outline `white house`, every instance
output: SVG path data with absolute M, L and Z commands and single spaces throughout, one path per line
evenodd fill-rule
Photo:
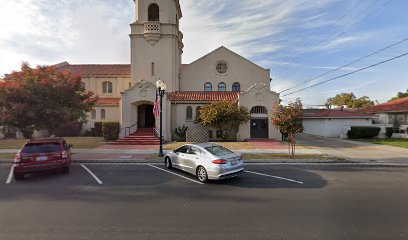
M 372 126 L 372 115 L 344 110 L 318 109 L 305 109 L 304 114 L 303 121 L 304 133 L 321 136 L 328 137 L 347 137 L 347 132 L 351 126 Z
M 247 107 L 251 112 L 252 117 L 249 123 L 240 127 L 237 134 L 239 140 L 251 138 L 264 138 L 281 139 L 280 132 L 272 126 L 268 118 L 274 104 L 279 101 L 279 95 L 271 91 L 270 80 L 270 70 L 257 65 L 225 47 L 220 47 L 195 61 L 189 64 L 182 64 L 183 42 L 183 35 L 179 28 L 179 20 L 182 16 L 181 8 L 178 0 L 135 0 L 136 19 L 131 25 L 130 41 L 131 45 L 131 65 L 72 65 L 66 62 L 55 66 L 61 70 L 70 70 L 81 75 L 86 88 L 97 93 L 101 99 L 89 117 L 89 123 L 84 127 L 91 128 L 95 121 L 119 121 L 122 127 L 130 127 L 134 131 L 139 128 L 159 128 L 159 121 L 153 117 L 153 105 L 156 95 L 155 83 L 159 78 L 167 84 L 166 94 L 163 100 L 163 131 L 165 140 L 171 140 L 171 133 L 176 127 L 185 125 L 192 129 L 204 129 L 200 125 L 192 123 L 200 106 L 219 100 L 230 100 L 237 101 L 239 105 Z M 216 129 L 206 129 L 212 139 L 218 139 Z

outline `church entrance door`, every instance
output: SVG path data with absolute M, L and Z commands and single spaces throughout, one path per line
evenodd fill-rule
M 155 126 L 155 119 L 153 113 L 153 105 L 149 104 L 146 104 L 138 106 L 138 128 L 154 128 Z
M 250 134 L 251 138 L 268 138 L 269 127 L 268 124 L 268 118 L 252 118 L 250 122 L 251 130 L 250 129 Z

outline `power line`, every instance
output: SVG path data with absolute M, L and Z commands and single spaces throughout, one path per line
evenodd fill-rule
M 298 84 L 284 90 L 278 93 L 282 93 L 312 81 L 320 78 L 338 70 L 351 65 L 362 60 L 370 57 L 381 52 L 400 44 L 406 41 L 408 41 L 408 37 L 405 38 L 393 44 L 376 51 L 365 56 L 361 57 L 346 64 L 331 70 L 320 75 L 311 79 L 310 79 Z
M 280 97 L 283 97 L 294 94 L 295 93 L 300 92 L 307 89 L 323 84 L 334 80 L 348 76 L 358 72 L 360 72 L 373 67 L 389 62 L 405 56 L 408 55 L 408 52 L 405 53 L 392 58 L 379 62 L 366 67 L 362 68 L 359 69 L 346 74 L 341 75 L 324 81 L 322 82 L 317 83 L 307 87 L 300 89 L 296 91 L 291 92 Z
M 333 41 L 347 33 L 345 31 L 339 34 L 336 34 L 336 31 L 334 31 L 335 35 L 333 37 L 329 36 L 328 38 L 324 38 L 317 43 L 318 44 L 307 49 L 302 53 L 296 56 L 294 60 L 289 63 L 296 63 L 300 61 L 303 58 L 310 55 L 314 49 L 318 47 L 323 43 L 325 42 L 325 40 Z M 389 3 L 394 0 L 389 0 L 386 2 L 377 9 L 375 9 L 370 13 L 369 13 L 362 19 L 358 20 L 355 22 L 347 26 L 347 28 L 349 28 L 355 25 L 364 21 L 375 13 Z M 360 16 L 368 10 L 379 3 L 382 0 L 378 0 L 373 4 L 372 4 L 363 10 L 358 16 Z M 277 72 L 276 74 L 281 74 L 287 71 L 289 67 L 287 66 Z M 343 19 L 346 16 L 352 12 L 355 8 L 361 4 L 361 2 L 356 6 L 348 13 L 342 16 L 339 20 Z M 313 42 L 309 40 L 308 46 L 310 46 L 309 43 Z M 290 57 L 294 56 L 294 54 L 290 56 Z

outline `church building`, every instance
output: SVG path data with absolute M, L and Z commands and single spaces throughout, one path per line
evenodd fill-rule
M 163 136 L 165 140 L 172 140 L 172 133 L 176 127 L 185 125 L 192 131 L 208 132 L 209 140 L 217 140 L 221 138 L 220 130 L 204 127 L 199 124 L 194 124 L 194 120 L 201 107 L 214 101 L 225 100 L 237 101 L 239 105 L 247 107 L 251 114 L 251 120 L 246 124 L 240 126 L 237 134 L 238 140 L 257 138 L 281 139 L 281 134 L 271 123 L 268 118 L 274 104 L 279 101 L 279 94 L 270 90 L 271 85 L 270 70 L 261 67 L 225 47 L 220 47 L 189 64 L 182 64 L 183 44 L 183 35 L 179 27 L 179 21 L 182 17 L 182 13 L 179 0 L 135 0 L 135 20 L 131 25 L 130 39 L 131 43 L 131 59 L 130 64 L 114 65 L 72 65 L 66 62 L 55 65 L 58 70 L 70 70 L 75 74 L 81 74 L 83 83 L 87 89 L 92 91 L 99 95 L 100 99 L 96 107 L 89 115 L 89 121 L 85 126 L 85 130 L 93 127 L 95 122 L 104 121 L 119 121 L 123 129 L 121 133 L 122 137 L 141 128 L 159 129 L 159 118 L 155 118 L 153 114 L 153 106 L 156 96 L 156 81 L 160 79 L 166 83 L 167 87 L 163 102 Z

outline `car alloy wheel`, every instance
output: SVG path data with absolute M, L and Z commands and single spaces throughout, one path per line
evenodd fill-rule
M 204 167 L 200 166 L 197 170 L 197 176 L 199 181 L 204 183 L 205 182 L 209 179 L 208 178 L 207 172 Z
M 171 159 L 167 157 L 165 160 L 165 164 L 168 169 L 171 169 L 172 167 Z

